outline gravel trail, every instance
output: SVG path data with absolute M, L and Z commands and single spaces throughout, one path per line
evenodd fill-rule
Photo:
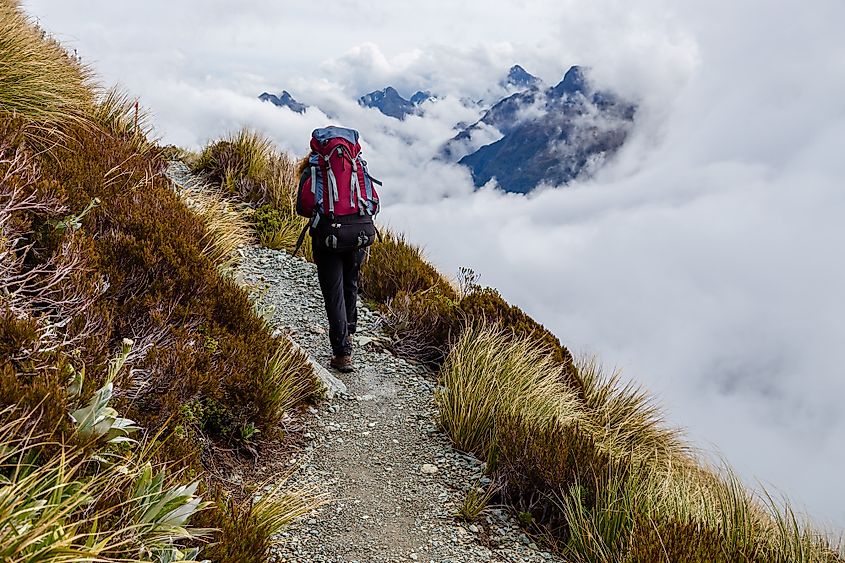
M 435 427 L 434 375 L 428 370 L 399 359 L 383 349 L 384 337 L 378 333 L 378 316 L 359 303 L 359 331 L 355 338 L 355 373 L 335 374 L 347 388 L 312 410 L 305 425 L 306 446 L 289 461 L 299 468 L 292 481 L 298 484 L 314 484 L 331 495 L 331 502 L 281 534 L 276 552 L 276 561 L 353 562 L 417 561 L 443 563 L 494 561 L 530 562 L 560 560 L 535 545 L 504 510 L 491 509 L 472 525 L 455 520 L 454 514 L 469 487 L 486 483 L 481 462 L 453 450 L 447 438 Z M 320 364 L 327 367 L 330 354 L 325 313 L 316 278 L 316 266 L 283 252 L 254 247 L 242 249 L 243 261 L 238 274 L 260 297 L 261 306 L 272 310 L 272 325 L 295 341 Z

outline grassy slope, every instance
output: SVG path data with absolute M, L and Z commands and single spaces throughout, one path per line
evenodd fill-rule
M 72 561 L 96 553 L 105 559 L 148 560 L 175 546 L 161 535 L 177 538 L 179 546 L 195 543 L 188 534 L 152 527 L 149 538 L 131 530 L 151 514 L 140 509 L 153 495 L 140 485 L 153 479 L 145 464 L 160 468 L 174 499 L 159 516 L 183 504 L 189 514 L 201 507 L 192 490 L 178 489 L 178 480 L 195 479 L 198 492 L 215 501 L 193 520 L 220 529 L 207 535 L 218 543 L 203 552 L 218 561 L 263 561 L 270 535 L 299 505 L 280 491 L 254 506 L 241 491 L 227 491 L 205 470 L 203 461 L 214 461 L 219 445 L 243 451 L 261 451 L 258 436 L 273 440 L 285 418 L 318 390 L 306 359 L 285 340 L 275 338 L 255 312 L 246 292 L 218 268 L 231 260 L 226 216 L 216 230 L 177 196 L 162 173 L 166 162 L 138 125 L 130 101 L 116 94 L 97 91 L 88 71 L 22 16 L 13 2 L 0 2 L 0 427 L 0 539 L 35 518 L 44 526 L 25 526 L 43 535 L 6 553 L 0 547 L 0 561 L 23 561 L 37 552 L 44 561 Z M 85 431 L 67 415 L 96 397 L 104 399 L 98 410 L 113 422 L 123 415 L 142 427 L 131 435 L 142 443 L 108 442 L 114 436 Z M 6 502 L 14 489 L 31 500 L 46 494 L 56 511 L 20 511 Z M 74 495 L 78 487 L 95 491 L 99 514 Z M 66 500 L 48 485 L 58 482 L 69 491 Z M 68 382 L 83 373 L 79 393 Z M 109 412 L 104 401 L 113 385 Z M 110 467 L 123 467 L 125 472 L 116 476 Z

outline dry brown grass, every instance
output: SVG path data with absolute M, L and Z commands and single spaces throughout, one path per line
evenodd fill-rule
M 201 242 L 203 246 L 202 253 L 220 268 L 227 269 L 237 264 L 240 257 L 237 251 L 241 247 L 252 243 L 255 239 L 252 223 L 252 210 L 243 204 L 237 203 L 226 196 L 221 189 L 195 180 L 175 187 L 178 194 L 188 207 L 202 219 L 206 228 L 206 232 Z
M 0 110 L 21 117 L 32 126 L 32 137 L 41 138 L 45 132 L 54 132 L 64 124 L 85 120 L 92 110 L 94 103 L 91 71 L 71 58 L 64 49 L 30 21 L 17 6 L 17 2 L 0 2 Z

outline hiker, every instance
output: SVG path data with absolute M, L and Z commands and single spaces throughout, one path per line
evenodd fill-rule
M 358 277 L 366 248 L 372 244 L 378 234 L 373 219 L 379 210 L 379 198 L 374 184 L 382 185 L 368 174 L 366 161 L 362 160 L 358 132 L 352 129 L 331 126 L 314 130 L 310 141 L 311 154 L 300 163 L 300 177 L 296 208 L 298 214 L 312 219 L 300 235 L 294 255 L 302 244 L 306 231 L 310 232 L 313 257 L 318 269 L 318 277 L 329 322 L 329 337 L 332 349 L 331 367 L 343 372 L 353 372 L 352 351 L 352 335 L 356 332 Z

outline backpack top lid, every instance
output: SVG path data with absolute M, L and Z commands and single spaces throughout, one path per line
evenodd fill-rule
M 315 129 L 312 133 L 312 138 L 321 144 L 324 145 L 332 139 L 337 138 L 343 139 L 353 145 L 357 144 L 359 139 L 359 134 L 356 130 L 352 129 L 334 126 Z

